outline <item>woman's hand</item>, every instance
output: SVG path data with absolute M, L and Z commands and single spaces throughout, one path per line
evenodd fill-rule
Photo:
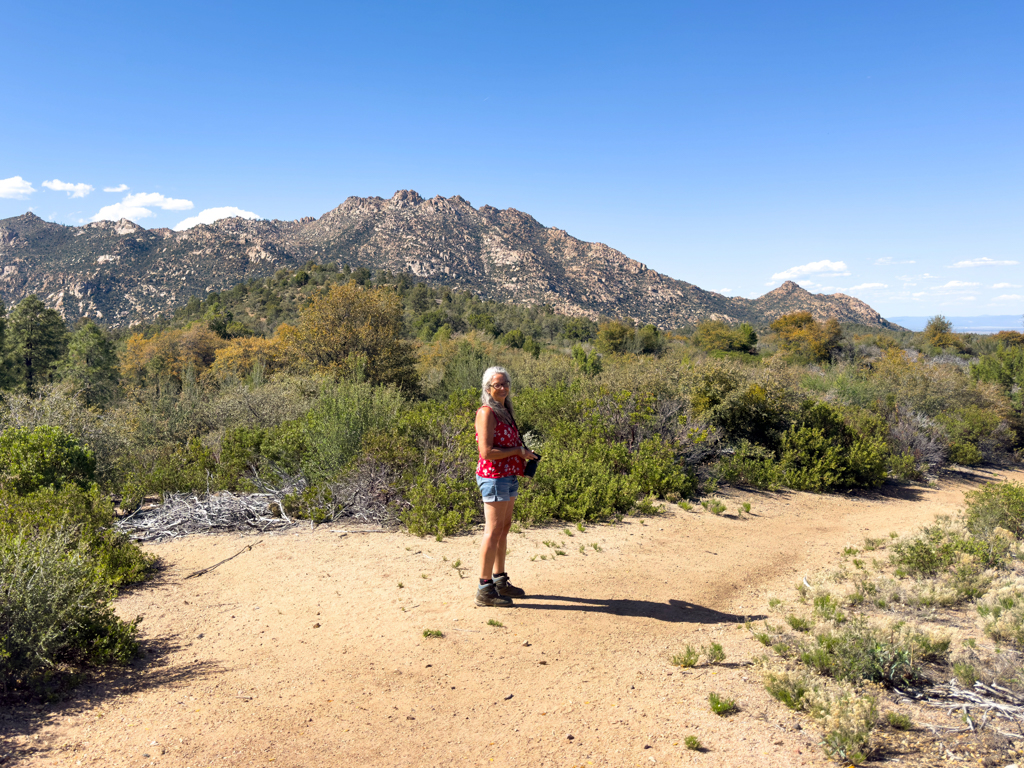
M 529 460 L 538 459 L 539 456 L 524 446 L 520 446 L 520 456 L 525 460 Z

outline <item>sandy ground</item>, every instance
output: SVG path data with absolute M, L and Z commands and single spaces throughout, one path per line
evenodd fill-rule
M 752 513 L 739 519 L 670 507 L 664 516 L 565 532 L 560 528 L 532 529 L 510 536 L 509 572 L 530 594 L 510 610 L 473 606 L 479 533 L 438 542 L 401 533 L 347 532 L 341 524 L 271 536 L 198 536 L 150 546 L 164 567 L 155 580 L 119 598 L 118 611 L 125 617 L 141 615 L 145 655 L 131 668 L 84 685 L 65 703 L 5 710 L 0 716 L 0 752 L 3 766 L 215 766 L 649 766 L 653 764 L 725 766 L 827 766 L 812 725 L 768 697 L 750 660 L 763 652 L 741 621 L 765 616 L 769 595 L 790 596 L 800 577 L 837 564 L 841 548 L 895 531 L 905 533 L 961 507 L 964 491 L 994 474 L 946 478 L 936 488 L 885 488 L 880 494 L 840 496 L 722 491 L 728 514 L 749 501 Z M 685 646 L 721 642 L 728 657 L 722 666 L 680 670 L 668 660 Z M 741 711 L 727 719 L 715 716 L 706 703 L 711 690 L 736 699 Z M 204 575 L 185 578 L 260 540 L 255 546 Z M 706 751 L 685 750 L 686 735 L 697 735 Z M 900 764 L 930 764 L 907 753 Z M 443 638 L 424 638 L 426 629 L 443 631 Z

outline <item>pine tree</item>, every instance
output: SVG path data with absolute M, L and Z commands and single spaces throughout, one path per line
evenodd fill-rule
M 9 374 L 11 366 L 7 359 L 6 336 L 6 308 L 4 302 L 0 299 L 0 390 L 5 389 L 9 386 Z
M 11 313 L 7 326 L 8 346 L 10 353 L 13 388 L 34 396 L 39 386 L 47 383 L 53 378 L 56 364 L 63 354 L 66 345 L 67 331 L 63 318 L 54 310 L 47 308 L 34 294 L 30 294 L 18 304 Z
M 118 360 L 113 344 L 95 322 L 89 320 L 84 323 L 71 335 L 68 345 L 67 353 L 57 368 L 61 379 L 71 383 L 87 405 L 103 405 L 110 402 L 116 394 L 119 381 Z

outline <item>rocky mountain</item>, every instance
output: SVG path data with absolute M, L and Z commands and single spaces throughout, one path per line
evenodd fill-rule
M 628 317 L 670 329 L 710 318 L 761 325 L 792 311 L 807 310 L 820 319 L 830 317 L 875 327 L 895 327 L 862 301 L 841 294 L 813 295 L 790 282 L 755 300 L 727 297 L 663 275 L 603 244 L 584 242 L 557 228 L 544 226 L 516 209 L 474 208 L 462 197 L 424 199 L 414 191 L 399 191 L 390 199 L 352 197 L 318 219 L 309 216 L 295 221 L 228 219 L 178 232 L 163 228 L 148 230 L 126 220 L 98 222 L 79 227 L 49 223 L 30 213 L 0 221 L 0 297 L 8 307 L 33 292 L 69 319 L 89 315 L 116 327 L 151 318 L 196 296 L 228 288 L 240 281 L 313 262 L 327 262 L 409 273 L 429 282 L 470 290 L 487 299 L 549 305 L 566 315 Z

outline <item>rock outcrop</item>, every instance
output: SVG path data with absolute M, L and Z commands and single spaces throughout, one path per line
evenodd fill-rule
M 484 205 L 478 210 L 460 196 L 425 199 L 412 190 L 401 190 L 390 199 L 352 197 L 319 218 L 304 217 L 296 221 L 226 219 L 178 232 L 163 228 L 148 230 L 128 220 L 98 222 L 79 227 L 48 223 L 31 213 L 0 221 L 0 296 L 9 307 L 32 292 L 70 319 L 89 315 L 118 327 L 151 318 L 196 296 L 227 288 L 243 280 L 271 275 L 280 268 L 296 268 L 308 262 L 328 262 L 408 273 L 432 283 L 470 290 L 485 298 L 548 305 L 568 315 L 628 317 L 665 328 L 680 327 L 709 318 L 760 325 L 789 312 L 805 309 L 817 317 L 882 327 L 892 326 L 866 304 L 844 295 L 813 295 L 790 282 L 756 300 L 726 297 L 654 271 L 605 244 L 582 242 L 560 229 L 543 226 L 527 213 Z

